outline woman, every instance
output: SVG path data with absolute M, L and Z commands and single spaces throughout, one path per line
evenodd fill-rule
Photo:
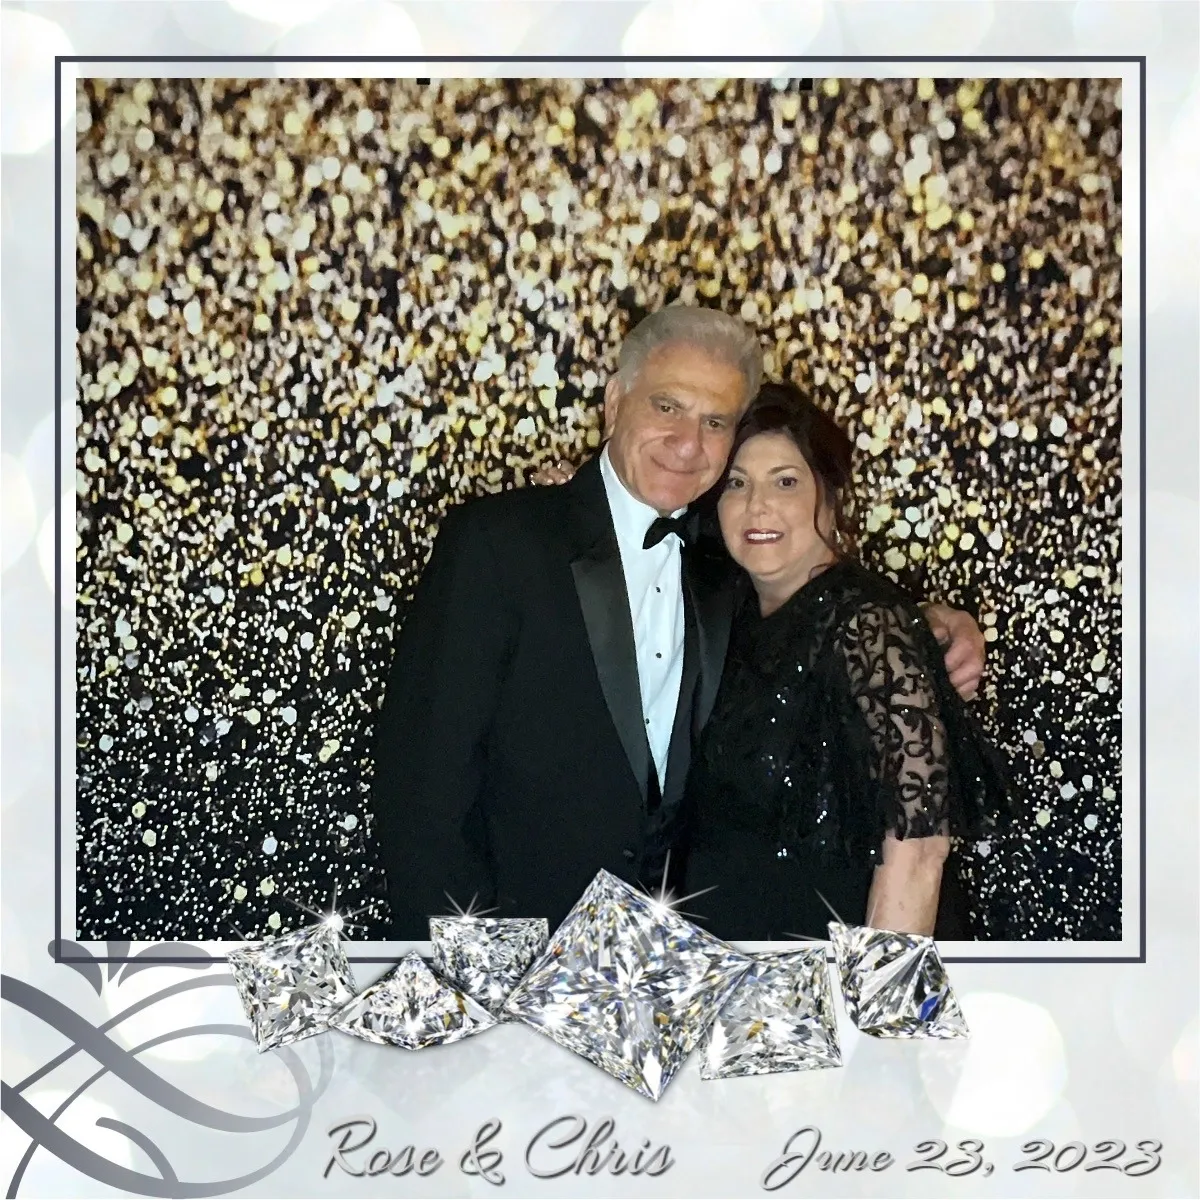
M 688 789 L 691 832 L 687 874 L 688 893 L 713 889 L 691 902 L 714 932 L 727 939 L 778 940 L 790 934 L 823 938 L 833 911 L 846 922 L 915 933 L 963 936 L 960 912 L 938 911 L 950 836 L 982 835 L 1006 799 L 1005 769 L 949 684 L 940 650 L 918 608 L 901 589 L 856 562 L 845 507 L 851 479 L 851 444 L 844 432 L 793 385 L 765 384 L 740 421 L 716 508 L 725 547 L 747 575 L 719 693 L 696 754 Z

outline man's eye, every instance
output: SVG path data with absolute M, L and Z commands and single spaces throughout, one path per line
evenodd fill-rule
M 715 431 L 723 431 L 726 427 L 725 423 L 716 419 L 708 421 L 709 428 Z

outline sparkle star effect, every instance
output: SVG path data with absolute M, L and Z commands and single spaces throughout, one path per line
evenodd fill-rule
M 682 905 L 686 902 L 715 890 L 715 886 L 704 888 L 692 893 L 677 897 L 667 884 L 670 868 L 671 855 L 668 850 L 665 859 L 662 876 L 658 889 L 653 892 L 645 891 L 644 893 L 651 902 L 657 906 L 672 910 L 686 916 L 695 916 L 700 915 L 683 910 Z
M 842 1059 L 824 946 L 800 950 L 759 954 L 714 1021 L 701 1062 L 701 1076 L 706 1080 L 840 1066 Z
M 483 1007 L 439 978 L 416 952 L 411 952 L 381 979 L 350 1001 L 330 1022 L 331 1027 L 376 1044 L 390 1044 L 413 1050 L 454 1042 L 494 1026 L 497 1022 Z
M 863 1032 L 877 1037 L 951 1039 L 970 1035 L 932 937 L 830 922 L 829 929 L 847 1011 L 857 1027 Z
M 506 1011 L 596 1065 L 650 1099 L 658 1100 L 753 960 L 690 923 L 664 899 L 646 895 L 606 871 L 600 871 L 507 1002 Z
M 335 884 L 331 897 L 329 911 L 323 912 L 285 894 L 281 894 L 281 899 L 327 925 L 339 934 L 356 926 L 361 928 L 362 924 L 354 919 L 370 909 L 370 905 L 363 905 L 344 912 L 338 911 L 338 890 Z
M 484 909 L 476 908 L 477 894 L 473 895 L 471 900 L 464 910 L 449 892 L 444 892 L 454 911 L 453 915 L 460 918 L 482 917 L 494 911 L 494 906 Z

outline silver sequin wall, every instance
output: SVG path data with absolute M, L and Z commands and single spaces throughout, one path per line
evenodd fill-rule
M 307 920 L 299 905 L 358 908 L 356 935 L 380 935 L 383 906 L 369 818 L 370 739 L 397 628 L 445 507 L 479 492 L 523 485 L 532 466 L 551 458 L 582 459 L 599 445 L 599 398 L 621 337 L 642 313 L 680 297 L 737 311 L 760 331 L 771 368 L 814 388 L 857 438 L 863 557 L 921 592 L 975 610 L 990 642 L 982 716 L 1015 765 L 1019 819 L 1005 837 L 964 849 L 982 937 L 1109 940 L 1120 936 L 1121 93 L 1115 80 L 819 81 L 811 93 L 786 82 L 185 80 L 81 82 L 77 126 L 77 924 L 81 938 L 254 938 Z

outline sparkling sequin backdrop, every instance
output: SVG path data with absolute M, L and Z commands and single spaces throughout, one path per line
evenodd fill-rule
M 641 314 L 678 297 L 725 306 L 758 327 L 772 367 L 816 388 L 857 438 L 864 557 L 922 591 L 976 609 L 991 644 L 983 715 L 1015 761 L 1020 816 L 1012 836 L 967 852 L 982 933 L 995 938 L 1118 938 L 1120 930 L 1120 93 L 1115 81 L 818 81 L 815 91 L 760 81 L 179 81 L 82 82 L 78 100 L 77 932 L 84 938 L 225 938 L 296 926 L 300 903 L 366 906 L 358 933 L 384 933 L 369 818 L 370 738 L 397 628 L 445 507 L 470 494 L 525 484 L 530 467 L 551 457 L 582 458 L 599 444 L 599 398 L 621 337 Z

